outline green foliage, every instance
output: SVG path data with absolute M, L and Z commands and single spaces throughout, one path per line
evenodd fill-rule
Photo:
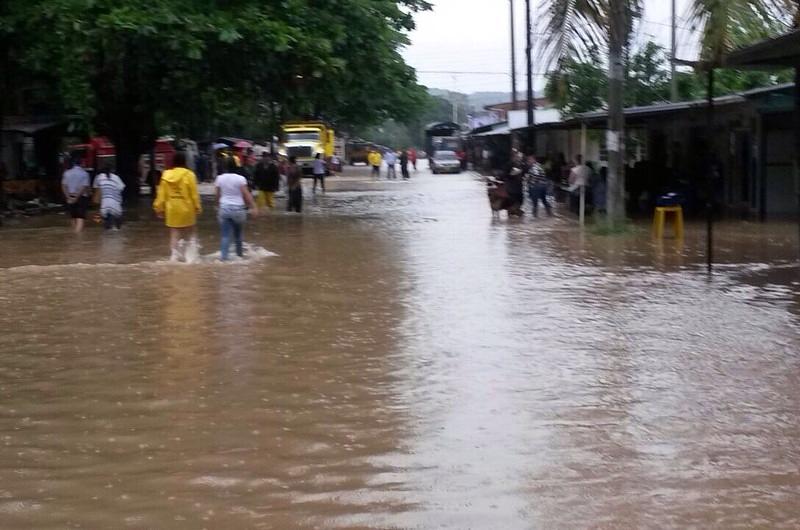
M 376 123 L 391 118 L 410 120 L 424 102 L 427 94 L 417 83 L 414 71 L 405 64 L 399 52 L 413 26 L 412 13 L 431 7 L 422 0 L 4 0 L 0 12 L 0 44 L 15 44 L 14 64 L 25 72 L 24 81 L 42 77 L 50 89 L 50 98 L 63 111 L 82 118 L 95 132 L 110 136 L 122 152 L 146 150 L 160 132 L 185 132 L 201 139 L 224 132 L 269 135 L 279 119 L 310 116 L 326 118 L 344 129 Z M 119 164 L 131 164 L 132 157 L 118 155 Z
M 650 40 L 645 46 L 632 56 L 628 63 L 627 68 L 625 99 L 626 106 L 640 106 L 668 100 L 670 95 L 670 77 L 668 57 L 665 50 Z
M 590 50 L 588 61 L 581 61 L 571 58 L 564 59 L 560 70 L 550 73 L 547 78 L 545 93 L 548 99 L 567 116 L 600 109 L 604 106 L 607 90 L 607 77 L 604 69 L 601 65 L 597 50 Z
M 784 32 L 789 28 L 793 12 L 797 10 L 796 2 L 788 0 L 693 0 L 690 7 L 692 23 L 701 30 L 701 60 L 717 62 L 728 52 L 737 47 L 755 42 Z
M 424 97 L 424 90 L 417 85 L 413 70 L 404 63 L 397 49 L 406 42 L 405 30 L 413 28 L 412 12 L 431 7 L 422 0 L 349 0 L 264 2 L 255 0 L 220 2 L 208 0 L 36 0 L 14 3 L 15 38 L 24 42 L 25 55 L 21 61 L 30 71 L 49 74 L 64 109 L 82 116 L 102 131 L 112 130 L 121 124 L 130 127 L 129 117 L 145 118 L 152 130 L 155 113 L 166 118 L 165 123 L 197 120 L 197 113 L 206 113 L 205 122 L 230 115 L 230 106 L 251 111 L 258 103 L 277 102 L 285 116 L 315 114 L 348 124 L 374 123 L 389 116 L 405 118 Z M 238 99 L 241 103 L 227 104 L 227 99 Z
M 589 61 L 581 62 L 570 60 L 565 61 L 563 70 L 549 74 L 546 92 L 549 99 L 568 116 L 583 112 L 596 110 L 606 107 L 607 82 L 605 70 L 594 53 Z M 670 73 L 668 55 L 662 47 L 650 42 L 632 56 L 628 62 L 625 89 L 625 106 L 643 106 L 670 100 Z M 715 96 L 737 93 L 760 87 L 793 81 L 793 73 L 788 70 L 775 72 L 745 71 L 718 69 L 715 75 Z M 677 75 L 678 91 L 680 100 L 700 100 L 706 97 L 706 77 L 704 73 L 678 71 Z
M 773 72 L 752 71 L 748 70 L 744 71 L 725 69 L 716 69 L 715 74 L 714 97 L 738 93 L 756 88 L 789 82 L 793 81 L 793 74 L 791 70 L 784 70 Z M 683 100 L 699 100 L 707 98 L 707 76 L 704 72 L 678 72 L 677 76 L 679 97 Z
M 538 19 L 537 26 L 538 32 L 543 35 L 538 50 L 538 54 L 548 67 L 559 65 L 555 70 L 560 70 L 567 58 L 587 62 L 596 51 L 605 49 L 609 46 L 619 46 L 622 50 L 628 47 L 631 33 L 634 25 L 643 13 L 643 4 L 641 0 L 543 0 L 539 9 L 545 14 Z

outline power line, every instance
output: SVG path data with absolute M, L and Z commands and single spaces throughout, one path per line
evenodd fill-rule
M 433 74 L 463 75 L 499 75 L 508 76 L 511 75 L 507 72 L 500 72 L 478 71 L 462 71 L 440 70 L 417 70 L 418 73 Z
M 416 70 L 417 73 L 426 74 L 456 75 L 481 75 L 504 76 L 510 76 L 509 72 L 474 71 L 461 71 L 439 70 Z M 534 72 L 533 75 L 541 76 L 548 75 L 547 73 L 538 72 Z

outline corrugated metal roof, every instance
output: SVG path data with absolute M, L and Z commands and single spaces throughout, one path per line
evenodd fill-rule
M 510 134 L 512 129 L 506 124 L 500 127 L 487 131 L 471 135 L 474 137 L 501 136 L 505 136 Z
M 695 109 L 704 109 L 707 105 L 706 99 L 680 102 L 667 102 L 644 106 L 629 107 L 623 110 L 626 118 L 641 118 Z M 718 107 L 746 102 L 750 98 L 766 94 L 788 90 L 794 87 L 794 83 L 786 83 L 767 87 L 761 87 L 736 94 L 721 96 L 714 98 L 714 105 Z M 608 113 L 606 109 L 578 114 L 574 117 L 558 121 L 536 124 L 537 128 L 579 127 L 583 124 L 591 125 L 603 122 L 608 119 Z M 472 136 L 489 136 L 502 134 L 495 130 L 483 132 Z M 520 128 L 512 130 L 523 130 L 526 128 Z
M 692 100 L 694 101 L 658 103 L 653 105 L 630 107 L 623 110 L 626 117 L 634 117 L 675 112 L 697 108 L 704 108 L 707 104 L 707 100 Z M 609 113 L 605 110 L 578 114 L 569 121 L 587 122 L 602 119 L 607 119 Z M 720 106 L 744 102 L 746 98 L 742 95 L 737 94 L 714 98 L 714 104 Z

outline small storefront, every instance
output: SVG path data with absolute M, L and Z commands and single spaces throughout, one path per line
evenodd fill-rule
M 4 120 L 0 134 L 1 156 L 3 179 L 2 186 L 7 198 L 27 199 L 39 197 L 54 199 L 58 197 L 61 168 L 60 154 L 62 138 L 66 127 L 65 123 L 57 120 L 9 117 Z

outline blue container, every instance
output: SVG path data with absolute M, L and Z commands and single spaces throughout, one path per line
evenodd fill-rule
M 669 193 L 659 196 L 656 202 L 657 206 L 666 207 L 675 206 L 679 206 L 683 204 L 684 200 L 683 196 L 681 194 L 672 192 L 674 193 Z

